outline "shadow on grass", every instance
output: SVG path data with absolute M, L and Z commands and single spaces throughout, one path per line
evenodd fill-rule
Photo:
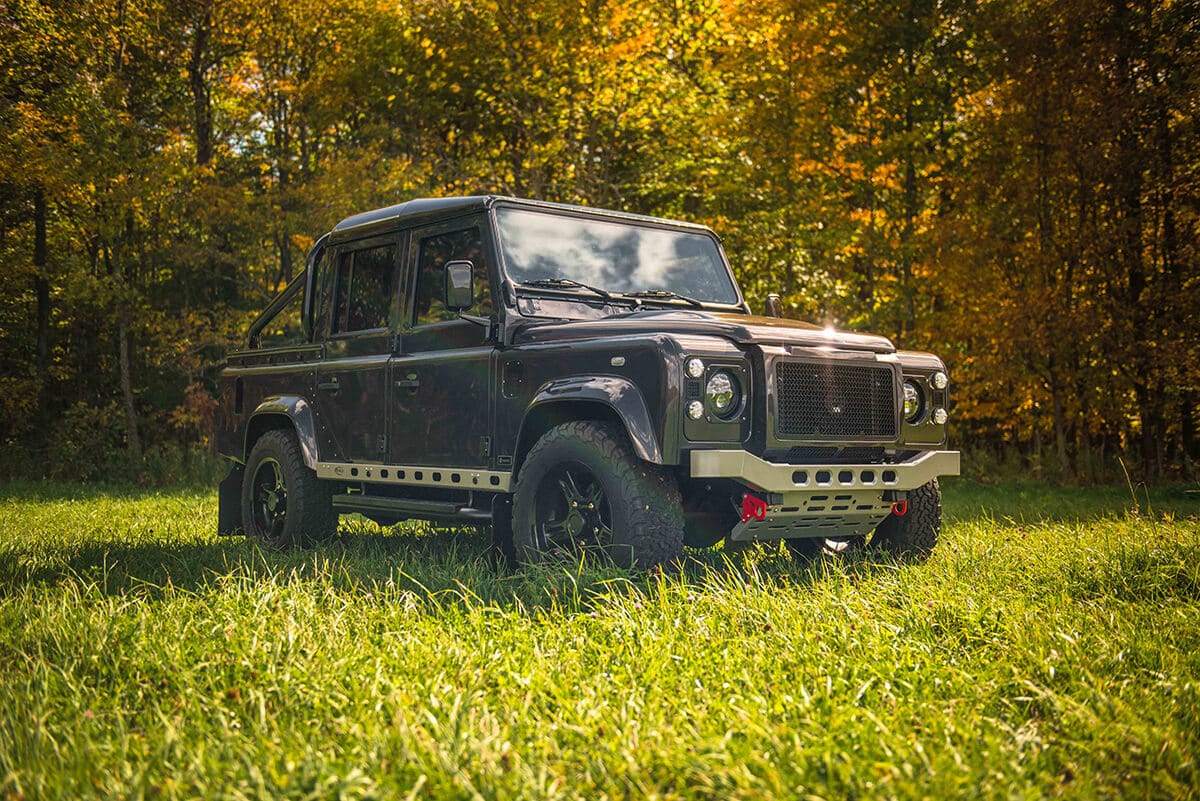
M 617 596 L 653 592 L 663 581 L 694 590 L 726 583 L 749 582 L 790 587 L 812 587 L 838 574 L 857 581 L 897 566 L 889 556 L 870 551 L 843 558 L 795 562 L 779 544 L 756 547 L 751 554 L 727 556 L 720 548 L 687 552 L 683 564 L 663 573 L 635 573 L 591 561 L 510 570 L 501 564 L 486 530 L 413 524 L 382 530 L 356 517 L 346 517 L 335 540 L 309 550 L 281 554 L 239 537 L 125 542 L 117 534 L 98 540 L 0 548 L 0 597 L 11 597 L 45 586 L 72 585 L 81 593 L 159 599 L 178 592 L 196 594 L 249 591 L 264 583 L 326 585 L 335 593 L 375 600 L 402 596 L 434 609 L 450 604 L 482 604 L 505 608 L 585 613 Z M 1074 490 L 1019 483 L 993 487 L 952 479 L 944 484 L 946 516 L 951 523 L 983 519 L 1027 521 L 1087 520 L 1120 515 L 1135 508 L 1133 494 L 1124 488 L 1105 487 Z M 189 488 L 176 491 L 48 484 L 0 484 L 0 498 L 29 502 L 136 500 L 159 498 L 204 499 L 206 492 Z M 1200 492 L 1186 487 L 1167 487 L 1145 494 L 1141 511 L 1189 517 L 1200 515 Z
M 575 614 L 589 612 L 620 597 L 646 596 L 664 585 L 686 593 L 719 584 L 753 583 L 795 588 L 814 585 L 825 578 L 834 562 L 825 558 L 810 562 L 794 559 L 778 544 L 760 546 L 745 554 L 725 554 L 721 548 L 687 551 L 682 562 L 662 571 L 627 571 L 588 556 L 578 562 L 509 568 L 492 545 L 489 530 L 469 527 L 434 527 L 416 523 L 384 530 L 354 518 L 343 521 L 338 537 L 315 548 L 285 553 L 268 549 L 240 537 L 197 542 L 162 541 L 126 544 L 114 539 L 55 552 L 0 551 L 0 598 L 48 587 L 72 585 L 81 596 L 130 597 L 155 601 L 183 593 L 199 596 L 222 592 L 253 592 L 263 585 L 323 585 L 336 594 L 372 600 L 403 597 L 435 612 L 448 606 L 481 605 L 539 613 Z M 887 556 L 856 556 L 835 563 L 860 575 L 895 566 Z

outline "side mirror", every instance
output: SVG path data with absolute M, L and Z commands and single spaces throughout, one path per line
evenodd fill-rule
M 474 304 L 473 279 L 473 265 L 471 261 L 449 261 L 444 265 L 445 281 L 445 289 L 444 304 L 447 309 L 458 312 L 471 308 Z
M 783 316 L 781 299 L 779 293 L 769 293 L 766 298 L 765 311 L 765 315 L 769 317 L 780 318 Z

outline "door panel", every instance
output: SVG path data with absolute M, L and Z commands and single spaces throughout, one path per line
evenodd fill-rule
M 332 443 L 337 450 L 331 454 L 322 453 L 322 458 L 352 461 L 384 461 L 386 457 L 386 416 L 380 412 L 387 407 L 387 367 L 390 356 L 390 337 L 376 344 L 381 352 L 358 356 L 339 355 L 318 365 L 316 380 L 316 400 L 318 439 Z
M 409 241 L 406 273 L 413 279 L 406 293 L 408 304 L 400 341 L 400 352 L 391 363 L 391 416 L 390 459 L 394 464 L 473 467 L 487 467 L 490 457 L 486 444 L 493 416 L 491 361 L 494 346 L 489 337 L 490 326 L 463 319 L 444 307 L 444 263 L 468 259 L 474 266 L 475 305 L 469 313 L 485 319 L 492 314 L 490 266 L 492 259 L 483 218 L 456 221 L 415 231 Z
M 395 357 L 391 366 L 393 424 L 389 459 L 395 464 L 479 467 L 487 465 L 488 457 L 483 444 L 489 430 L 490 404 L 490 358 L 492 348 L 488 346 L 457 350 L 439 350 Z M 469 323 L 452 323 L 444 325 L 473 325 Z
M 315 332 L 325 336 L 325 357 L 316 369 L 314 405 L 322 460 L 380 462 L 387 460 L 387 413 L 390 388 L 388 366 L 396 340 L 394 333 L 399 311 L 398 272 L 400 245 L 396 236 L 346 244 L 337 249 L 335 274 L 327 292 L 322 292 L 317 318 L 328 330 Z

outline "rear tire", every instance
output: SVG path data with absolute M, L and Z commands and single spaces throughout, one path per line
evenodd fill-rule
M 243 527 L 247 537 L 257 539 L 274 548 L 285 549 L 308 546 L 331 538 L 337 533 L 338 515 L 331 502 L 331 490 L 305 464 L 294 432 L 273 429 L 265 433 L 255 444 L 248 458 L 243 482 L 241 500 Z
M 901 517 L 893 514 L 883 520 L 876 529 L 871 543 L 900 558 L 919 560 L 927 559 L 933 551 L 939 539 L 942 513 L 940 485 L 935 479 L 907 494 L 907 513 Z
M 667 470 L 639 459 L 633 452 L 624 431 L 615 424 L 592 421 L 574 421 L 552 428 L 532 448 L 521 469 L 513 502 L 513 541 L 518 561 L 528 564 L 555 558 L 572 559 L 587 550 L 600 551 L 620 567 L 645 569 L 677 560 L 683 551 L 683 517 L 677 481 Z

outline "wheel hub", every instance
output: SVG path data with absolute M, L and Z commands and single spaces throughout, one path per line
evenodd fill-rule
M 542 487 L 537 527 L 544 549 L 582 545 L 606 545 L 612 538 L 611 528 L 602 511 L 607 504 L 601 485 L 592 472 L 578 463 L 564 467 L 547 477 Z

